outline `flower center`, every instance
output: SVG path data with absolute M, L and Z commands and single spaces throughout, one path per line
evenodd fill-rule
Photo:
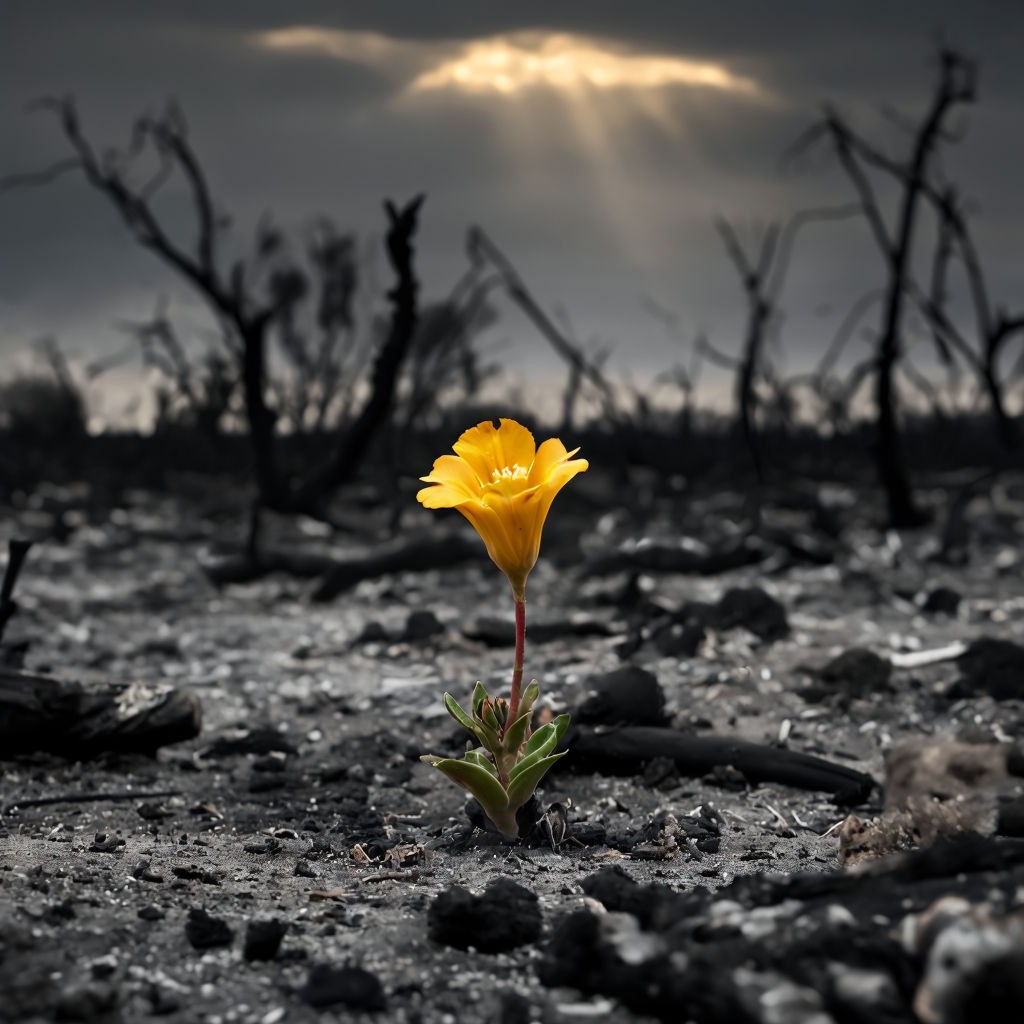
M 508 480 L 515 480 L 527 478 L 528 470 L 517 463 L 510 467 L 506 466 L 500 469 L 496 469 L 492 470 L 492 481 L 495 483 L 502 483 Z
M 490 487 L 508 495 L 516 493 L 522 489 L 529 476 L 529 469 L 518 464 L 492 469 L 491 474 L 491 480 Z

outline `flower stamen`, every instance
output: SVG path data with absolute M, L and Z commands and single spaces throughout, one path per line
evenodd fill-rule
M 509 480 L 525 479 L 528 475 L 528 469 L 517 463 L 511 466 L 507 466 L 497 469 L 492 469 L 492 482 L 499 483 Z
M 524 489 L 529 476 L 529 469 L 516 463 L 508 466 L 492 469 L 490 482 L 488 488 L 497 491 L 506 496 L 511 496 Z

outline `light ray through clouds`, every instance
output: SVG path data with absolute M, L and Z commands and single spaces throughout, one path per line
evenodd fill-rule
M 760 82 L 734 72 L 722 63 L 630 49 L 614 42 L 580 34 L 525 31 L 468 40 L 412 40 L 375 33 L 310 26 L 292 26 L 258 33 L 249 40 L 263 50 L 286 54 L 327 57 L 375 68 L 395 82 L 394 102 L 401 107 L 414 107 L 425 101 L 437 105 L 448 95 L 491 105 L 497 127 L 494 142 L 525 170 L 543 167 L 552 144 L 571 137 L 579 162 L 578 173 L 587 180 L 601 217 L 636 267 L 652 266 L 667 256 L 657 211 L 638 209 L 637 197 L 644 194 L 636 153 L 650 127 L 679 147 L 686 141 L 685 102 L 745 102 L 772 103 L 773 98 Z M 661 234 L 661 248 L 652 241 Z
M 483 92 L 515 93 L 538 85 L 557 89 L 584 86 L 599 90 L 622 88 L 646 89 L 677 85 L 695 86 L 751 94 L 759 93 L 758 85 L 750 79 L 735 75 L 720 64 L 692 61 L 673 56 L 622 52 L 601 41 L 583 36 L 561 33 L 524 32 L 468 42 L 458 56 L 424 72 L 411 83 L 410 89 L 415 92 L 448 87 Z
M 325 56 L 363 64 L 408 76 L 404 88 L 409 94 L 448 89 L 472 92 L 512 95 L 538 87 L 568 90 L 582 86 L 597 90 L 627 89 L 646 90 L 683 85 L 763 98 L 764 90 L 756 80 L 734 73 L 721 63 L 691 60 L 668 54 L 633 52 L 617 44 L 579 34 L 525 31 L 466 41 L 433 41 L 404 39 L 368 31 L 343 30 L 313 26 L 294 26 L 255 33 L 250 40 L 259 48 L 277 52 Z

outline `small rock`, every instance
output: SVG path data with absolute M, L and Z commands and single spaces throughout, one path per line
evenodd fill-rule
M 591 679 L 585 684 L 585 697 L 572 718 L 578 724 L 605 725 L 623 724 L 646 725 L 663 725 L 665 721 L 665 696 L 656 676 L 645 669 L 630 664 Z
M 675 619 L 668 619 L 654 628 L 649 638 L 651 644 L 663 657 L 694 657 L 706 635 L 705 624 L 695 620 L 679 621 Z
M 322 962 L 312 967 L 300 995 L 307 1004 L 316 1007 L 324 1007 L 342 1003 L 353 1010 L 380 1011 L 386 1009 L 386 1000 L 382 984 L 376 975 L 363 968 L 356 966 L 337 967 Z
M 224 919 L 212 917 L 202 908 L 192 908 L 189 912 L 189 919 L 185 926 L 186 937 L 193 947 L 198 950 L 215 948 L 230 945 L 235 937 L 232 930 Z
M 580 884 L 584 893 L 592 899 L 598 901 L 607 911 L 631 914 L 646 928 L 651 926 L 673 895 L 667 886 L 660 884 L 641 886 L 619 866 L 608 866 L 583 879 Z
M 1024 699 L 1024 648 L 1010 641 L 983 637 L 972 642 L 966 651 L 959 659 L 962 675 L 947 692 L 952 700 L 988 694 L 997 700 Z
M 961 600 L 961 595 L 951 588 L 944 586 L 938 586 L 930 591 L 924 598 L 921 607 L 923 612 L 931 614 L 942 614 L 950 616 L 956 616 Z
M 873 652 L 864 648 L 854 647 L 842 652 L 819 670 L 818 677 L 827 692 L 836 693 L 847 699 L 869 698 L 880 692 L 889 690 L 892 671 L 892 663 Z
M 277 752 L 289 754 L 297 753 L 297 747 L 279 730 L 271 725 L 237 730 L 218 737 L 213 742 L 200 756 L 204 758 L 217 758 L 240 754 L 252 754 L 261 755 Z
M 388 642 L 392 639 L 388 631 L 382 623 L 376 620 L 369 620 L 365 625 L 361 631 L 351 643 L 355 646 L 376 643 L 384 643 Z
M 409 612 L 401 639 L 407 642 L 415 643 L 431 639 L 444 633 L 446 628 L 433 612 L 427 609 L 420 609 Z
M 540 936 L 542 920 L 537 898 L 534 893 L 508 878 L 499 877 L 493 880 L 479 897 L 460 886 L 454 885 L 436 897 L 428 912 L 428 929 L 432 941 L 458 949 L 474 948 L 485 953 L 504 952 L 535 941 Z
M 150 861 L 146 858 L 140 858 L 132 868 L 132 877 L 138 880 L 146 881 L 156 883 L 160 883 L 164 881 L 163 876 L 152 870 Z
M 93 844 L 89 847 L 89 852 L 112 853 L 116 852 L 125 846 L 125 841 L 120 835 L 114 835 L 108 836 L 103 833 L 96 833 Z
M 194 864 L 189 865 L 173 865 L 172 872 L 175 877 L 188 881 L 199 881 L 205 884 L 217 886 L 221 885 L 221 878 L 214 872 L 200 867 Z
M 68 989 L 61 993 L 54 1010 L 54 1016 L 57 1021 L 75 1021 L 82 1022 L 107 1019 L 117 1005 L 117 993 L 112 987 L 104 983 L 96 983 Z
M 140 817 L 148 821 L 160 821 L 171 816 L 173 812 L 169 811 L 163 804 L 156 801 L 144 801 L 137 806 L 136 810 Z
M 762 640 L 772 641 L 784 638 L 790 631 L 784 607 L 761 588 L 732 588 L 727 591 L 714 608 L 713 623 L 718 629 L 745 628 Z
M 96 959 L 89 963 L 89 970 L 93 978 L 97 980 L 101 980 L 109 977 L 115 973 L 118 965 L 116 957 L 112 954 L 107 955 Z
M 275 920 L 255 920 L 248 923 L 245 935 L 243 951 L 244 958 L 249 961 L 274 959 L 289 927 L 288 923 Z

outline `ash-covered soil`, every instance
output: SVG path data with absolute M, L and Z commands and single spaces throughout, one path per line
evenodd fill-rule
M 370 1018 L 400 1022 L 723 1021 L 910 1021 L 966 1012 L 928 973 L 928 943 L 907 938 L 918 914 L 944 894 L 964 895 L 1011 938 L 1024 868 L 1008 809 L 1021 794 L 1013 744 L 1024 735 L 1024 673 L 1010 665 L 973 671 L 970 658 L 915 656 L 987 638 L 1024 645 L 1024 486 L 1006 478 L 969 509 L 970 530 L 953 559 L 939 560 L 938 526 L 899 535 L 875 529 L 864 496 L 836 488 L 831 500 L 842 529 L 816 533 L 806 507 L 768 505 L 758 561 L 712 574 L 665 572 L 648 559 L 599 567 L 601 555 L 667 545 L 701 553 L 740 535 L 743 501 L 735 495 L 674 498 L 642 519 L 596 489 L 552 512 L 543 558 L 530 580 L 527 665 L 549 707 L 577 711 L 613 671 L 635 670 L 637 701 L 654 678 L 654 719 L 691 737 L 727 737 L 811 754 L 885 780 L 884 753 L 905 740 L 958 739 L 1005 756 L 1010 770 L 959 778 L 963 824 L 986 835 L 982 845 L 922 864 L 897 853 L 897 867 L 868 877 L 839 869 L 840 826 L 852 810 L 865 822 L 883 810 L 884 788 L 847 807 L 835 794 L 749 780 L 727 764 L 691 777 L 669 758 L 656 758 L 621 776 L 567 767 L 546 779 L 540 810 L 555 809 L 518 845 L 469 825 L 463 793 L 418 760 L 419 753 L 456 753 L 465 741 L 440 704 L 444 689 L 466 698 L 476 678 L 501 688 L 511 669 L 511 612 L 502 577 L 485 558 L 456 568 L 367 579 L 326 606 L 310 602 L 311 583 L 278 576 L 217 590 L 201 568 L 236 524 L 193 502 L 132 493 L 105 517 L 77 514 L 74 492 L 52 493 L 8 512 L 11 534 L 45 530 L 53 505 L 64 505 L 69 536 L 34 546 L 17 590 L 20 609 L 7 638 L 30 640 L 25 667 L 97 685 L 166 684 L 196 692 L 203 705 L 203 734 L 150 757 L 105 754 L 85 763 L 28 753 L 2 761 L 0 836 L 0 1020 L 273 1022 Z M 280 524 L 280 543 L 339 554 L 366 552 L 372 532 L 329 536 L 315 523 Z M 724 596 L 759 589 L 779 603 L 744 604 L 731 615 Z M 929 830 L 913 820 L 891 846 L 907 851 Z M 992 985 L 1013 996 L 1012 980 L 993 974 Z

